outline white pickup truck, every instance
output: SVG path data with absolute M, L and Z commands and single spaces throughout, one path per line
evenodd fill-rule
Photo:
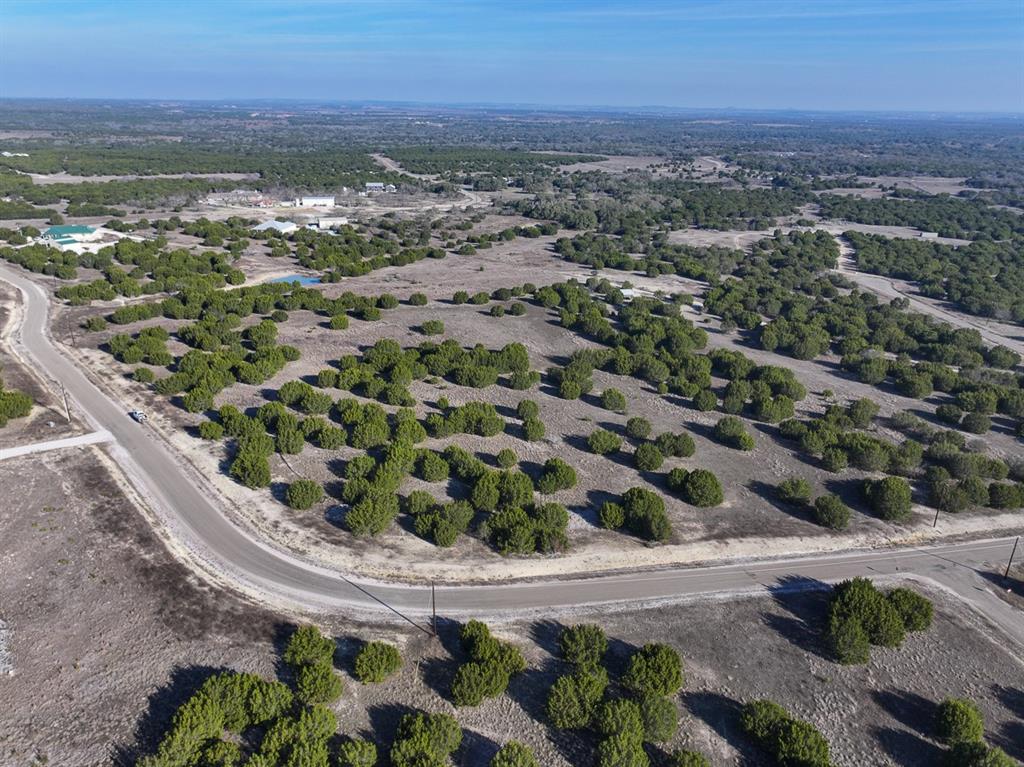
M 128 415 L 134 420 L 139 423 L 144 423 L 148 420 L 148 416 L 145 412 L 136 409 L 129 412 Z

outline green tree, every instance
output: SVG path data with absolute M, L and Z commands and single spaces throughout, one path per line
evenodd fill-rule
M 305 665 L 325 664 L 330 665 L 333 660 L 335 644 L 331 639 L 323 636 L 315 626 L 307 624 L 300 627 L 292 634 L 286 647 L 283 658 L 286 663 L 295 668 Z
M 602 740 L 598 745 L 598 767 L 649 767 L 650 762 L 645 752 L 640 738 L 628 735 L 616 735 Z
M 670 762 L 670 767 L 711 767 L 711 764 L 705 756 L 699 752 L 682 750 L 674 753 Z
M 452 685 L 452 698 L 457 706 L 477 706 L 487 698 L 496 697 L 506 690 L 509 680 L 508 673 L 496 663 L 471 662 L 460 665 L 457 670 Z
M 454 717 L 441 713 L 433 714 L 416 713 L 405 715 L 399 725 L 397 736 L 390 753 L 392 767 L 439 767 L 448 763 L 448 757 L 460 746 L 462 739 L 462 731 Z
M 323 488 L 319 483 L 306 479 L 299 479 L 289 485 L 286 494 L 287 503 L 291 508 L 299 510 L 309 509 L 323 498 L 324 493 Z
M 595 715 L 608 683 L 607 674 L 602 668 L 588 670 L 578 670 L 572 674 L 562 676 L 556 680 L 549 693 L 547 704 L 548 716 L 554 726 L 560 729 L 582 729 L 589 726 Z
M 827 639 L 833 653 L 839 662 L 845 665 L 866 664 L 870 658 L 870 643 L 867 635 L 860 620 L 854 617 L 846 616 L 831 616 L 827 633 Z
M 539 441 L 543 439 L 546 431 L 543 422 L 536 418 L 528 418 L 523 421 L 522 427 L 525 439 L 531 442 Z
M 982 742 L 963 742 L 953 745 L 943 761 L 944 767 L 1019 767 L 1019 763 L 998 747 L 989 747 Z
M 563 658 L 578 667 L 592 669 L 600 666 L 608 647 L 607 638 L 602 628 L 595 624 L 579 624 L 563 629 L 560 635 L 559 642 Z
M 678 654 L 673 648 L 663 644 L 650 643 L 637 650 L 630 659 L 627 669 L 622 681 L 625 686 L 638 695 L 659 695 L 666 696 L 675 694 L 683 685 L 683 677 L 682 664 Z
M 691 505 L 703 508 L 717 506 L 723 502 L 724 496 L 720 482 L 713 472 L 703 469 L 697 469 L 688 473 L 682 481 L 679 491 L 683 499 Z
M 664 743 L 673 739 L 678 729 L 678 713 L 674 701 L 668 697 L 653 695 L 647 695 L 640 698 L 640 710 L 643 723 L 644 737 L 646 741 L 657 743 Z
M 617 389 L 610 388 L 601 393 L 601 406 L 605 409 L 617 412 L 624 412 L 627 406 L 627 402 L 624 394 Z
M 496 460 L 500 468 L 508 469 L 514 466 L 518 463 L 518 458 L 515 452 L 510 449 L 506 448 L 501 450 L 500 450 L 496 457 Z
M 889 476 L 876 481 L 865 480 L 864 493 L 872 510 L 885 520 L 890 521 L 902 521 L 909 518 L 911 510 L 911 489 L 907 481 L 900 477 Z
M 648 420 L 640 417 L 634 417 L 627 420 L 626 433 L 629 438 L 637 440 L 645 439 L 650 435 L 652 427 Z
M 646 441 L 637 447 L 634 454 L 634 463 L 637 469 L 641 471 L 656 471 L 662 464 L 664 459 L 662 454 L 655 444 Z
M 546 461 L 537 483 L 537 490 L 542 494 L 550 494 L 574 487 L 577 481 L 577 476 L 574 468 L 558 458 L 551 458 Z
M 931 627 L 933 616 L 933 606 L 931 601 L 911 589 L 904 587 L 892 589 L 887 595 L 887 599 L 899 615 L 906 630 L 912 632 L 925 631 Z
M 609 431 L 602 429 L 598 429 L 589 435 L 587 442 L 589 450 L 598 455 L 604 455 L 618 451 L 621 447 L 622 441 L 620 437 Z
M 539 767 L 539 763 L 530 748 L 517 741 L 509 741 L 500 748 L 490 763 L 490 767 Z
M 935 730 L 936 737 L 948 745 L 981 742 L 984 735 L 984 722 L 980 711 L 975 703 L 969 699 L 959 698 L 948 698 L 941 703 L 936 711 Z
M 301 665 L 296 676 L 296 690 L 299 698 L 309 705 L 326 704 L 337 700 L 342 694 L 343 684 L 341 678 L 335 674 L 331 665 L 323 663 Z
M 815 521 L 821 526 L 840 531 L 846 529 L 849 524 L 851 513 L 850 509 L 844 504 L 838 496 L 830 494 L 818 497 L 814 503 L 814 511 Z
M 373 641 L 365 644 L 356 656 L 354 665 L 357 678 L 363 683 L 380 683 L 400 669 L 402 664 L 401 656 L 397 648 L 392 645 L 383 642 Z
M 604 702 L 599 709 L 596 718 L 596 728 L 603 737 L 613 737 L 619 735 L 625 735 L 641 739 L 644 731 L 640 707 L 635 701 L 627 699 L 618 699 Z
M 339 748 L 339 757 L 340 767 L 376 767 L 378 758 L 376 746 L 372 742 L 355 739 L 351 739 L 342 743 Z
M 797 505 L 806 504 L 810 499 L 812 489 L 810 483 L 805 479 L 798 477 L 790 477 L 779 484 L 776 488 L 776 495 L 778 499 L 786 503 Z
M 610 501 L 605 501 L 599 509 L 599 520 L 601 527 L 612 530 L 616 530 L 622 527 L 625 523 L 625 511 L 620 504 Z

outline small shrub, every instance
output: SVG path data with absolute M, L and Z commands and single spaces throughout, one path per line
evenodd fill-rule
M 776 497 L 783 502 L 798 505 L 807 503 L 810 499 L 812 489 L 810 484 L 807 480 L 797 477 L 790 477 L 779 484 L 776 488 Z
M 617 389 L 609 388 L 604 391 L 601 395 L 601 405 L 604 409 L 619 412 L 625 412 L 627 405 L 625 395 Z
M 598 455 L 605 455 L 616 452 L 621 448 L 622 442 L 621 438 L 612 432 L 602 429 L 598 429 L 591 433 L 587 440 L 588 447 L 590 451 Z
M 286 493 L 287 503 L 292 509 L 305 510 L 310 508 L 321 500 L 324 494 L 323 487 L 317 482 L 306 479 L 299 479 L 289 485 Z
M 652 428 L 650 422 L 643 418 L 639 417 L 633 417 L 628 420 L 626 426 L 626 435 L 632 439 L 646 439 L 650 434 Z
M 511 449 L 505 448 L 498 452 L 495 460 L 500 468 L 507 469 L 515 466 L 518 462 L 518 458 L 515 452 Z
M 820 525 L 840 532 L 848 527 L 851 515 L 850 509 L 835 495 L 829 494 L 818 497 L 814 503 L 814 513 L 815 521 Z
M 935 727 L 936 737 L 948 745 L 955 745 L 961 743 L 974 743 L 982 741 L 984 734 L 984 722 L 980 711 L 973 701 L 962 698 L 950 698 L 943 701 L 939 706 L 936 714 Z
M 356 675 L 361 683 L 380 683 L 400 669 L 402 664 L 401 656 L 396 647 L 383 642 L 370 642 L 365 644 L 356 657 L 354 666 Z
M 634 463 L 637 469 L 641 471 L 655 471 L 661 467 L 664 459 L 660 450 L 652 443 L 647 442 L 638 446 L 634 454 Z

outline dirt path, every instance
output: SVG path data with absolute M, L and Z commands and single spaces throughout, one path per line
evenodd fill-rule
M 955 326 L 977 330 L 988 344 L 1005 346 L 1024 356 L 1024 331 L 999 323 L 988 321 L 944 308 L 937 302 L 913 293 L 908 284 L 884 276 L 868 274 L 857 269 L 854 248 L 843 236 L 834 233 L 840 252 L 837 271 L 866 289 L 886 299 L 903 298 L 908 300 L 912 310 L 931 316 Z
M 0 450 L 0 460 L 31 454 L 73 447 L 97 444 L 110 441 L 114 438 L 109 432 L 102 430 L 87 434 L 68 438 L 34 443 Z

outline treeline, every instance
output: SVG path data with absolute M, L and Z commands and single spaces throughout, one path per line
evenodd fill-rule
M 558 195 L 538 194 L 533 198 L 510 203 L 510 210 L 526 217 L 556 221 L 566 228 L 579 230 L 594 229 L 600 232 L 624 235 L 634 234 L 663 224 L 675 230 L 691 226 L 712 229 L 767 229 L 775 226 L 777 217 L 795 214 L 799 206 L 809 200 L 805 194 L 788 190 L 744 189 L 727 188 L 720 185 L 699 185 L 688 182 L 658 180 L 639 190 L 627 186 L 606 195 L 592 197 L 584 190 L 561 190 Z
M 868 199 L 855 196 L 822 195 L 819 202 L 821 216 L 829 219 L 851 221 L 874 225 L 908 226 L 952 238 L 971 239 L 983 238 L 1001 240 L 1024 233 L 1024 218 L 1013 212 L 993 208 L 984 200 L 971 200 L 943 195 L 914 198 L 889 197 L 877 199 Z
M 386 154 L 401 165 L 407 171 L 420 174 L 439 174 L 449 176 L 481 173 L 502 177 L 511 177 L 543 168 L 580 162 L 590 162 L 606 159 L 595 155 L 580 155 L 550 154 L 482 147 L 460 146 L 456 147 L 434 146 L 389 148 Z
M 843 234 L 856 251 L 858 268 L 867 272 L 914 281 L 923 295 L 950 301 L 968 313 L 1024 324 L 1024 240 L 1018 236 L 1006 243 L 978 241 L 966 246 L 956 247 L 925 241 L 889 238 L 850 231 Z
M 179 144 L 134 144 L 130 146 L 63 146 L 59 147 L 33 146 L 28 157 L 0 158 L 0 168 L 43 174 L 65 173 L 84 176 L 119 175 L 152 176 L 166 174 L 245 173 L 258 174 L 259 179 L 225 180 L 226 189 L 255 187 L 262 190 L 321 191 L 338 191 L 342 186 L 356 187 L 369 180 L 416 186 L 416 182 L 409 177 L 384 171 L 365 151 L 339 148 L 304 150 L 281 148 L 248 149 L 239 153 L 190 142 Z M 88 182 L 82 185 L 57 184 L 63 190 L 73 186 L 96 186 Z M 172 181 L 189 179 L 143 179 L 143 181 Z M 130 198 L 111 202 L 130 202 Z

